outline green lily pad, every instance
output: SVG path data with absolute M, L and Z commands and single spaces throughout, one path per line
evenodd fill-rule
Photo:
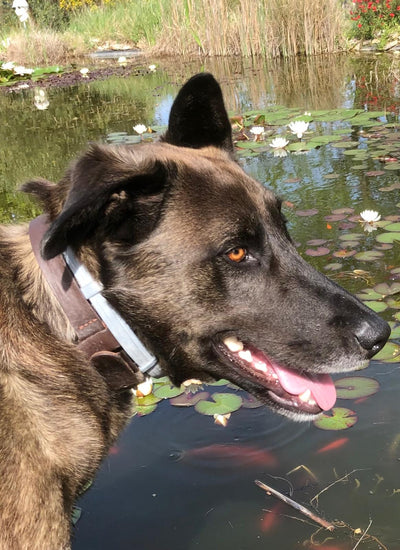
M 225 379 L 220 379 L 220 380 L 210 383 L 206 384 L 208 385 L 213 386 L 225 386 L 229 384 L 229 381 Z
M 383 297 L 390 296 L 400 293 L 400 284 L 399 282 L 395 282 L 391 284 L 385 283 L 380 283 L 376 285 L 375 285 L 374 289 L 376 293 L 380 293 Z
M 147 415 L 153 412 L 157 407 L 157 405 L 161 399 L 152 394 L 143 397 L 135 399 L 132 409 L 132 416 L 136 415 L 143 416 Z
M 361 237 L 362 235 L 359 233 L 347 233 L 339 236 L 339 239 L 342 241 L 358 241 Z
M 233 412 L 237 410 L 241 407 L 242 403 L 242 398 L 237 395 L 229 393 L 216 393 L 212 395 L 212 401 L 199 401 L 195 406 L 196 411 L 202 414 L 206 415 L 223 414 L 227 414 Z
M 374 360 L 386 362 L 398 362 L 400 359 L 400 346 L 393 342 L 387 342 L 383 348 L 378 354 L 374 356 Z
M 400 222 L 396 222 L 398 223 L 391 223 L 385 226 L 385 230 L 391 232 L 400 232 Z
M 309 141 L 310 142 L 298 142 L 290 143 L 290 144 L 286 146 L 286 150 L 290 151 L 291 152 L 308 151 L 319 146 L 319 144 L 318 143 Z
M 340 269 L 344 266 L 342 264 L 337 262 L 332 262 L 334 263 L 330 263 L 324 266 L 324 269 L 330 271 L 335 271 Z
M 372 310 L 377 313 L 380 313 L 388 309 L 388 305 L 384 302 L 380 301 L 372 301 L 374 300 L 368 301 L 364 301 L 364 304 L 370 308 Z
M 361 290 L 357 295 L 357 297 L 363 301 L 368 300 L 378 300 L 382 299 L 382 293 L 376 291 L 376 290 L 369 288 L 368 288 Z
M 373 378 L 358 376 L 354 376 L 350 377 L 346 377 L 335 381 L 337 397 L 344 399 L 356 399 L 369 396 L 375 394 L 379 389 L 379 382 Z
M 169 399 L 175 397 L 184 393 L 184 389 L 179 387 L 177 387 L 171 384 L 166 384 L 155 388 L 153 392 L 154 395 L 158 398 L 165 399 Z
M 355 412 L 347 408 L 335 407 L 331 410 L 332 414 L 330 415 L 324 413 L 318 418 L 314 421 L 314 425 L 318 428 L 325 430 L 342 430 L 347 429 L 353 426 L 359 420 Z
M 390 339 L 400 339 L 400 326 L 393 322 L 388 323 L 390 324 L 391 330 Z
M 384 253 L 380 251 L 376 250 L 368 250 L 370 251 L 365 251 L 359 252 L 355 254 L 355 258 L 361 261 L 375 261 L 379 258 L 385 255 L 384 254 Z
M 82 513 L 82 509 L 79 507 L 74 505 L 72 509 L 71 520 L 72 524 L 75 526 L 81 517 Z
M 376 240 L 377 242 L 382 243 L 393 243 L 397 241 L 400 241 L 400 232 L 383 232 L 378 234 L 377 233 Z
M 354 148 L 357 144 L 358 146 L 358 142 L 354 141 L 338 141 L 340 142 L 332 143 L 331 145 L 332 147 L 337 148 L 343 148 L 347 149 Z

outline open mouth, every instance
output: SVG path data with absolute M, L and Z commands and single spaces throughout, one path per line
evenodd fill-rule
M 289 411 L 311 415 L 316 415 L 333 407 L 336 400 L 336 390 L 330 374 L 317 374 L 304 371 L 296 371 L 278 364 L 269 358 L 259 350 L 252 346 L 244 343 L 235 336 L 228 336 L 218 345 L 218 349 L 230 362 L 235 371 L 240 370 L 241 375 L 250 381 L 267 389 L 269 398 L 280 407 Z

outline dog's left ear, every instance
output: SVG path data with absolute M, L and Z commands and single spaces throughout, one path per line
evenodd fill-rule
M 192 148 L 200 148 L 208 146 L 214 146 L 233 153 L 232 131 L 230 122 L 224 104 L 222 92 L 218 83 L 210 73 L 199 73 L 186 82 L 179 92 L 173 104 L 170 114 L 168 128 L 163 140 L 173 145 Z
M 62 210 L 53 222 L 42 240 L 42 256 L 48 260 L 63 252 L 68 245 L 79 246 L 99 228 L 104 229 L 111 227 L 115 229 L 126 223 L 135 224 L 134 229 L 142 236 L 149 233 L 158 222 L 162 201 L 169 179 L 169 166 L 167 160 L 160 160 L 154 156 L 143 154 L 140 148 L 107 146 L 93 144 L 86 153 L 82 155 L 67 173 L 61 184 L 69 180 L 69 192 Z M 27 190 L 32 191 L 28 185 Z

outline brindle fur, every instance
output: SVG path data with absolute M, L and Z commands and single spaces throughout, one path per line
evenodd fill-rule
M 271 357 L 291 367 L 320 372 L 350 370 L 377 351 L 388 337 L 387 325 L 353 297 L 306 264 L 297 253 L 286 230 L 277 197 L 247 176 L 234 160 L 230 128 L 219 87 L 211 75 L 195 76 L 180 92 L 172 110 L 169 128 L 162 142 L 132 147 L 93 145 L 72 165 L 59 185 L 37 179 L 26 184 L 24 189 L 39 198 L 52 223 L 43 241 L 43 256 L 50 259 L 71 245 L 105 289 L 104 294 L 158 357 L 164 371 L 177 384 L 188 378 L 207 380 L 223 377 L 230 379 L 277 409 L 263 386 L 254 378 L 249 380 L 217 349 L 223 335 L 233 334 L 265 351 Z M 27 226 L 0 227 L 0 341 L 1 356 L 0 379 L 0 548 L 4 550 L 59 550 L 69 548 L 71 507 L 79 491 L 94 475 L 99 464 L 129 417 L 130 392 L 115 394 L 74 343 L 74 332 L 40 271 L 30 247 Z M 246 261 L 235 265 L 227 259 L 226 251 L 240 245 L 252 253 Z

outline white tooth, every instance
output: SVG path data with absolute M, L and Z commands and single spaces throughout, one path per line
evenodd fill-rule
M 311 398 L 308 402 L 309 405 L 316 405 L 316 402 L 312 399 Z
M 303 392 L 303 393 L 298 396 L 301 401 L 305 402 L 309 402 L 310 396 L 311 398 L 311 393 L 310 389 L 308 389 Z
M 264 362 L 258 361 L 256 362 L 255 362 L 254 366 L 256 370 L 261 370 L 259 371 L 267 372 L 267 367 Z
M 244 351 L 239 351 L 238 356 L 239 354 L 239 357 L 247 362 L 251 363 L 252 361 L 252 355 L 250 351 L 248 350 Z
M 243 344 L 238 338 L 234 336 L 231 336 L 224 339 L 224 343 L 228 349 L 232 352 L 238 352 L 243 350 L 244 349 L 244 345 Z

